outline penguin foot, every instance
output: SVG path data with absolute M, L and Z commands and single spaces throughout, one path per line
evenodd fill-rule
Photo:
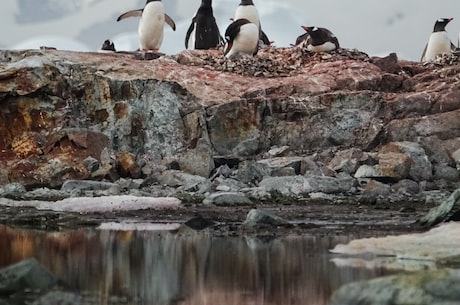
M 146 51 L 144 50 L 138 53 L 137 54 L 136 59 L 143 60 L 154 60 L 166 54 L 158 52 L 158 50 L 148 50 Z

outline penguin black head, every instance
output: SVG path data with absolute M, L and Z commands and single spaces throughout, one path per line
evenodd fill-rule
M 241 0 L 241 3 L 238 5 L 244 5 L 242 6 L 249 5 L 254 5 L 253 1 L 251 0 Z
M 445 28 L 449 22 L 453 20 L 453 18 L 441 18 L 436 21 L 433 32 L 440 32 L 445 31 Z
M 105 40 L 101 48 L 101 50 L 108 51 L 112 51 L 116 52 L 115 47 L 113 42 L 109 40 Z
M 234 21 L 227 27 L 225 34 L 225 39 L 227 42 L 230 49 L 232 44 L 234 40 L 238 34 L 242 25 L 250 23 L 250 21 L 246 19 L 239 19 Z
M 259 30 L 255 24 L 246 19 L 242 18 L 235 21 L 228 26 L 225 33 L 225 39 L 227 43 L 224 52 L 225 56 L 230 57 L 239 54 L 244 54 L 255 55 L 258 49 L 259 35 Z

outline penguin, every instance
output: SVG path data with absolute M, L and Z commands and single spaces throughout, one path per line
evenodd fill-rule
M 226 45 L 224 51 L 224 55 L 228 58 L 244 54 L 253 55 L 257 54 L 259 41 L 259 29 L 257 25 L 253 23 L 246 19 L 237 19 L 228 26 L 225 33 Z
M 305 38 L 303 44 L 307 51 L 314 52 L 327 52 L 335 50 L 339 48 L 339 43 L 337 38 L 332 32 L 325 28 L 319 28 L 314 26 L 310 27 L 302 26 L 303 29 L 308 33 L 308 37 Z
M 117 20 L 118 21 L 131 17 L 141 17 L 138 28 L 140 51 L 147 51 L 152 50 L 157 51 L 160 49 L 163 39 L 164 24 L 165 22 L 175 31 L 176 27 L 172 18 L 165 14 L 163 5 L 161 0 L 147 0 L 143 9 L 131 10 L 119 16 Z
M 259 29 L 259 38 L 262 42 L 263 44 L 267 46 L 271 45 L 271 43 L 269 39 L 265 33 L 262 30 L 260 21 L 258 11 L 253 2 L 253 0 L 241 0 L 241 1 L 239 5 L 236 10 L 235 15 L 233 20 L 244 19 L 246 19 L 255 24 Z
M 185 41 L 185 46 L 187 50 L 190 44 L 190 48 L 199 49 L 209 49 L 217 47 L 223 43 L 223 39 L 220 34 L 215 18 L 213 15 L 212 0 L 202 0 L 201 4 L 195 16 L 193 17 L 192 22 L 186 34 Z
M 115 46 L 113 42 L 110 40 L 105 40 L 101 48 L 101 51 L 116 52 Z
M 294 47 L 295 46 L 297 46 L 304 42 L 309 36 L 308 32 L 305 33 L 297 37 L 295 44 L 289 44 Z
M 451 55 L 453 50 L 455 50 L 455 47 L 448 36 L 445 28 L 449 22 L 453 20 L 453 18 L 440 18 L 435 22 L 434 29 L 430 36 L 427 44 L 422 54 L 421 61 L 423 62 L 434 61 L 437 56 L 444 54 Z

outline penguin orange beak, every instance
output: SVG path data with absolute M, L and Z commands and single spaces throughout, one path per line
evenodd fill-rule
M 455 18 L 449 18 L 448 20 L 449 22 L 453 20 Z
M 302 26 L 300 27 L 306 31 L 307 31 L 310 29 L 306 26 Z

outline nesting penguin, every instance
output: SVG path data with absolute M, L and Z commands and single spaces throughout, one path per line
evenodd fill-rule
M 237 19 L 228 26 L 225 33 L 226 45 L 224 51 L 225 56 L 228 58 L 245 54 L 250 55 L 254 55 L 258 52 L 259 36 L 259 29 L 257 25 L 253 23 L 246 19 Z
M 152 50 L 157 51 L 160 49 L 163 39 L 164 26 L 165 22 L 175 31 L 176 27 L 172 18 L 165 14 L 163 3 L 159 0 L 147 0 L 143 9 L 131 10 L 119 16 L 117 20 L 118 21 L 131 17 L 141 17 L 138 28 L 140 51 L 147 51 Z
M 452 43 L 445 29 L 448 23 L 454 19 L 452 18 L 440 18 L 435 22 L 434 29 L 429 38 L 427 45 L 426 45 L 421 58 L 422 62 L 434 61 L 437 56 L 444 54 L 451 55 L 453 50 L 455 50 L 455 47 Z
M 307 36 L 302 35 L 298 37 L 297 41 L 304 40 L 298 43 L 303 43 L 304 48 L 308 51 L 313 52 L 327 52 L 335 50 L 340 47 L 337 37 L 329 30 L 325 28 L 322 28 L 314 26 L 309 27 L 303 26 L 301 27 L 307 32 Z
M 215 18 L 213 15 L 212 0 L 202 0 L 199 8 L 195 16 L 193 17 L 192 22 L 186 34 L 185 41 L 185 46 L 187 50 L 190 47 L 194 49 L 209 49 L 218 47 L 223 41 L 223 39 L 220 34 Z
M 108 39 L 104 41 L 100 51 L 113 52 L 115 52 L 116 51 L 114 43 L 110 40 L 108 40 Z
M 259 16 L 258 11 L 253 2 L 253 0 L 241 0 L 240 4 L 239 5 L 236 10 L 233 20 L 244 19 L 246 19 L 255 24 L 256 24 L 259 30 L 259 38 L 262 42 L 264 44 L 268 46 L 272 44 L 271 43 L 267 36 L 262 30 Z
M 297 37 L 295 44 L 289 44 L 292 46 L 298 46 L 303 43 L 307 38 L 308 40 L 309 35 L 308 32 L 305 32 L 305 33 Z

